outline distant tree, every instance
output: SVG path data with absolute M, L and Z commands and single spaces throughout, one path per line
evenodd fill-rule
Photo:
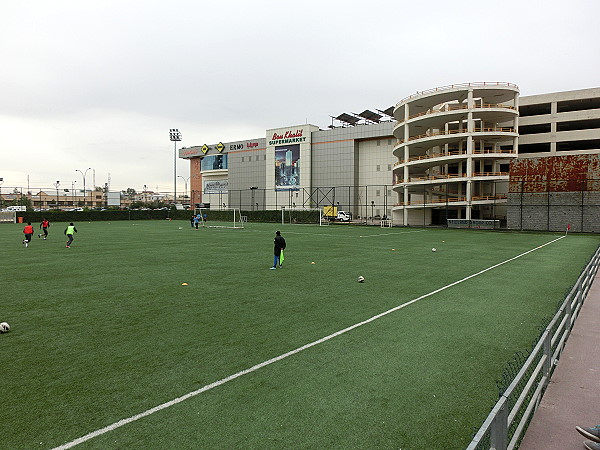
M 9 203 L 10 206 L 26 206 L 28 211 L 32 210 L 32 204 L 31 200 L 27 197 L 18 197 L 20 198 L 16 198 Z

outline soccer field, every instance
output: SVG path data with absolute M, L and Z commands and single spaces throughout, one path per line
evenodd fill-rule
M 0 410 L 0 449 L 52 448 L 86 439 L 77 448 L 119 449 L 198 448 L 427 448 L 464 449 L 498 397 L 496 383 L 514 352 L 529 349 L 546 320 L 551 317 L 600 242 L 600 236 L 460 230 L 266 224 L 250 223 L 242 230 L 218 228 L 192 229 L 187 221 L 79 222 L 73 246 L 65 249 L 64 224 L 52 224 L 48 241 L 35 237 L 29 248 L 22 247 L 22 224 L 0 224 L 2 283 L 1 320 L 11 324 L 11 332 L 0 335 L 0 390 L 4 404 Z M 274 230 L 280 230 L 287 241 L 284 268 L 272 271 Z

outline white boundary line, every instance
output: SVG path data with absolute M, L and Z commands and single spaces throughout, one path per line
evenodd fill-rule
M 53 449 L 54 450 L 65 450 L 123 426 L 177 404 L 242 376 L 248 374 L 293 355 L 334 338 L 392 313 L 421 300 L 436 294 L 461 283 L 533 252 L 566 237 L 566 234 L 555 239 L 516 256 L 499 263 L 428 293 L 374 316 L 370 318 L 300 347 L 236 373 L 191 392 L 143 412 L 121 420 L 105 427 L 97 430 Z

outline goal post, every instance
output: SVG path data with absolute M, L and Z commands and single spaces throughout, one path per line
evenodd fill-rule
M 328 226 L 330 225 L 330 221 L 328 217 L 324 215 L 324 211 L 321 209 L 319 209 L 319 226 Z

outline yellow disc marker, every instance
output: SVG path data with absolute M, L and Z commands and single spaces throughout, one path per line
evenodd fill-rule
M 182 283 L 182 286 L 187 286 L 188 284 L 189 283 L 184 283 L 186 282 Z

